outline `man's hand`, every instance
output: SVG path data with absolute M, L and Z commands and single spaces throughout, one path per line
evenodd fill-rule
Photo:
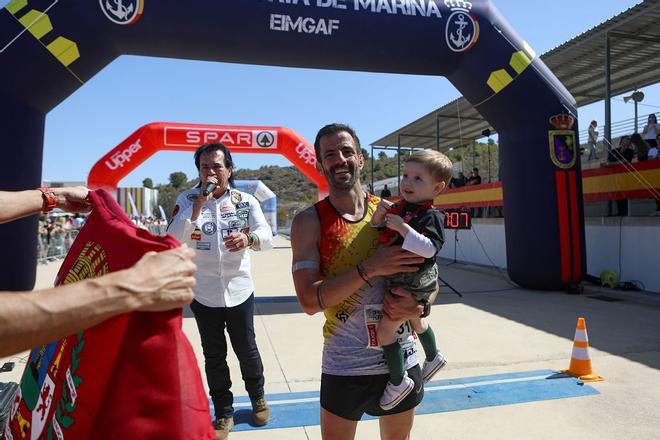
M 400 321 L 418 318 L 422 315 L 424 309 L 410 293 L 404 289 L 400 288 L 394 288 L 391 292 L 385 294 L 383 306 L 383 313 L 389 317 L 392 321 Z
M 367 277 L 372 278 L 375 276 L 384 276 L 402 272 L 414 272 L 418 271 L 418 265 L 424 262 L 424 258 L 417 255 L 411 252 L 403 250 L 400 246 L 384 246 L 378 248 L 375 253 L 362 262 Z
M 193 298 L 192 288 L 196 285 L 194 275 L 197 269 L 196 265 L 191 261 L 196 252 L 185 246 L 158 253 L 154 252 L 148 252 L 131 268 L 124 271 L 117 272 L 121 277 L 120 286 L 133 294 L 138 303 L 136 309 L 142 311 L 160 311 L 178 308 L 190 303 Z
M 208 176 L 207 181 L 200 183 L 199 193 L 196 197 L 193 203 L 193 209 L 191 219 L 191 221 L 196 221 L 200 213 L 203 206 L 206 202 L 210 200 L 214 197 L 212 192 L 205 196 L 203 193 L 205 189 L 207 184 L 212 183 L 217 184 L 218 180 L 215 176 Z
M 249 238 L 246 234 L 239 232 L 232 232 L 230 235 L 223 239 L 226 247 L 229 252 L 236 252 L 241 250 L 247 247 L 249 242 Z
M 50 189 L 54 192 L 58 199 L 56 206 L 66 212 L 89 212 L 92 207 L 87 198 L 90 191 L 88 188 L 81 186 L 77 187 L 52 188 Z

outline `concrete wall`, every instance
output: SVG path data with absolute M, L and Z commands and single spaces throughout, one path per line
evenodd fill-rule
M 598 277 L 603 269 L 611 269 L 619 273 L 621 280 L 640 280 L 649 291 L 660 292 L 660 217 L 603 217 L 603 218 L 586 218 L 587 272 Z M 455 254 L 456 260 L 490 266 L 506 268 L 506 248 L 504 234 L 504 220 L 500 219 L 473 219 L 473 230 L 446 230 L 446 242 L 439 255 L 443 258 L 453 260 Z M 621 267 L 619 267 L 619 247 L 621 243 Z

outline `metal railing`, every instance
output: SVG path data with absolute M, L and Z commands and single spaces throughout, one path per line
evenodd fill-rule
M 40 233 L 38 237 L 38 242 L 37 246 L 38 254 L 38 263 L 43 264 L 65 258 L 78 234 L 78 230 L 72 230 L 68 231 L 52 231 L 49 236 L 47 233 Z M 143 227 L 155 235 L 166 235 L 167 225 L 160 225 L 152 224 Z
M 73 230 L 71 231 L 53 231 L 50 235 L 46 234 L 39 234 L 37 247 L 38 251 L 38 263 L 45 263 L 61 259 L 65 257 L 78 234 L 78 230 Z

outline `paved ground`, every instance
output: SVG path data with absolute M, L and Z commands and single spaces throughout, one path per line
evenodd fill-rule
M 579 296 L 555 292 L 526 291 L 510 285 L 503 274 L 494 270 L 456 264 L 441 268 L 441 277 L 463 293 L 462 299 L 444 289 L 430 317 L 441 348 L 451 363 L 436 376 L 438 386 L 461 382 L 472 384 L 464 393 L 453 394 L 457 406 L 439 412 L 417 416 L 413 430 L 415 439 L 597 439 L 656 439 L 660 430 L 660 410 L 657 403 L 660 390 L 660 302 L 658 297 L 647 294 L 614 293 L 591 288 Z M 278 237 L 274 251 L 252 254 L 257 298 L 256 332 L 265 366 L 267 394 L 315 392 L 319 389 L 322 317 L 304 315 L 293 299 L 294 292 L 290 274 L 291 252 L 287 240 Z M 511 377 L 513 372 L 528 375 L 539 370 L 559 370 L 568 367 L 577 316 L 586 317 L 594 369 L 607 380 L 590 385 L 596 393 L 586 396 L 547 400 L 541 392 L 529 403 L 512 403 L 508 398 L 524 391 L 533 394 L 535 390 L 523 383 L 515 389 L 501 384 L 502 399 L 493 406 L 468 409 L 468 399 L 481 391 L 475 383 L 483 376 Z M 318 425 L 280 429 L 254 429 L 244 424 L 240 428 L 249 430 L 232 433 L 231 439 L 321 439 Z M 203 366 L 199 337 L 191 313 L 185 311 L 184 329 L 195 347 L 199 362 Z M 359 424 L 357 439 L 378 439 L 378 421 L 370 420 Z M 229 360 L 236 396 L 245 396 L 236 359 L 232 353 Z M 39 266 L 39 284 L 50 285 L 57 265 Z M 10 373 L 0 373 L 0 381 L 17 380 L 22 367 Z M 428 402 L 443 400 L 432 393 L 427 393 Z M 290 414 L 296 413 L 296 406 L 280 407 Z M 13 357 L 20 362 L 24 355 Z

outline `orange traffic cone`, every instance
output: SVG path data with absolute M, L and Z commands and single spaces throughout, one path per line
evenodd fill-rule
M 585 320 L 583 317 L 579 317 L 577 322 L 571 359 L 569 369 L 561 371 L 572 376 L 577 377 L 581 380 L 586 382 L 593 381 L 601 381 L 606 379 L 592 372 L 592 366 L 589 351 L 589 346 Z

